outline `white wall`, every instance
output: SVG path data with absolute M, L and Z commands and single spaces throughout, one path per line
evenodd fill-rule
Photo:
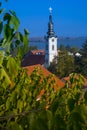
M 45 61 L 47 61 L 48 61 L 48 63 L 46 62 L 45 65 L 47 68 L 50 64 L 50 61 L 51 63 L 56 55 L 57 57 L 57 38 L 55 37 L 51 37 L 50 39 L 49 37 L 47 44 L 46 42 L 46 46 L 48 45 L 48 49 L 47 50 L 47 46 L 45 52 Z M 54 49 L 53 47 L 54 45 Z

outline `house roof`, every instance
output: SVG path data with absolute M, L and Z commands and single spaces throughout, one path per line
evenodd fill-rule
M 22 67 L 27 66 L 35 65 L 39 64 L 43 65 L 45 61 L 45 55 L 28 55 L 27 57 L 23 57 L 25 58 L 23 59 L 21 65 L 22 63 Z
M 84 78 L 83 88 L 87 88 L 87 80 L 84 76 L 83 78 Z M 70 80 L 70 76 L 66 76 L 68 77 L 65 77 L 61 80 L 64 82 L 69 81 Z
M 43 50 L 32 50 L 30 51 L 31 53 L 29 54 L 36 55 L 45 55 L 45 51 Z
M 54 80 L 56 81 L 56 86 L 57 84 L 56 88 L 54 89 L 57 89 L 57 87 L 60 88 L 62 88 L 63 87 L 65 83 L 63 82 L 57 77 L 50 72 L 39 64 L 37 65 L 29 66 L 23 67 L 27 69 L 28 73 L 29 76 L 32 72 L 33 72 L 35 68 L 39 67 L 40 69 L 37 71 L 41 71 L 44 75 L 45 76 L 53 75 Z

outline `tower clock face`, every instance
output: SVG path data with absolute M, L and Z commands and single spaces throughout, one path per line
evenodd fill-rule
M 52 39 L 52 42 L 54 42 L 54 39 Z

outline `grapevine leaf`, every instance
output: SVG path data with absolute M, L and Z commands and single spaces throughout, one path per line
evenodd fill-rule
M 6 110 L 10 110 L 11 104 L 10 98 L 8 98 L 6 102 Z
M 16 14 L 13 10 L 9 10 L 9 11 L 12 15 L 16 16 Z
M 4 84 L 9 85 L 11 84 L 11 81 L 7 73 L 3 67 L 1 67 L 0 70 L 0 80 L 3 80 Z M 5 85 L 4 87 L 6 87 Z
M 9 22 L 11 18 L 11 15 L 8 13 L 7 12 L 4 16 L 3 20 L 6 21 L 8 21 Z
M 9 24 L 11 26 L 13 26 L 14 30 L 17 30 L 20 23 L 19 19 L 15 16 L 11 16 Z
M 9 56 L 7 64 L 7 68 L 9 73 L 12 77 L 15 77 L 16 76 L 18 72 L 18 68 L 19 68 L 17 63 L 16 63 L 15 59 Z
M 30 32 L 26 29 L 24 29 L 25 35 L 28 35 L 29 33 Z
M 21 113 L 23 108 L 23 101 L 22 100 L 18 100 L 17 105 L 17 110 L 18 108 L 20 113 Z
M 11 38 L 11 29 L 9 25 L 7 24 L 5 25 L 4 26 L 4 38 L 9 39 Z
M 0 65 L 2 65 L 4 57 L 4 51 L 0 51 Z
M 28 45 L 28 38 L 25 34 L 25 36 L 23 36 L 23 43 L 25 47 Z
M 74 108 L 75 100 L 71 98 L 71 99 L 68 100 L 68 106 L 70 111 L 72 111 Z

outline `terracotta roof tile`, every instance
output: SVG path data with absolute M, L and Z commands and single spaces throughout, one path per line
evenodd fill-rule
M 45 51 L 43 50 L 32 50 L 30 51 L 32 55 L 45 55 Z
M 87 87 L 87 79 L 84 77 L 83 76 L 84 80 L 83 88 Z M 61 80 L 65 83 L 67 81 L 69 81 L 70 77 L 68 76 L 69 77 L 65 77 Z
M 48 76 L 52 74 L 54 79 L 56 82 L 57 86 L 56 87 L 59 86 L 57 87 L 62 88 L 63 87 L 65 83 L 63 82 L 57 77 L 50 72 L 39 64 L 38 65 L 28 66 L 27 66 L 23 68 L 27 68 L 28 72 L 28 75 L 30 75 L 36 67 L 39 67 L 42 72 L 44 75 L 44 76 Z M 55 89 L 56 89 L 57 88 L 55 88 Z

